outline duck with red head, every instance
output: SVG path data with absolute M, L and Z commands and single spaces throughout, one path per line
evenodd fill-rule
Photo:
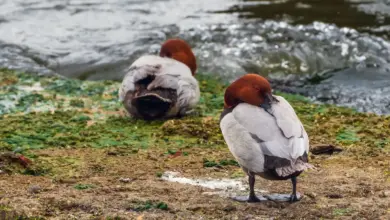
M 262 201 L 254 193 L 255 174 L 269 180 L 284 180 L 291 179 L 293 187 L 292 195 L 264 195 L 268 199 L 294 202 L 300 199 L 296 192 L 297 177 L 305 170 L 314 167 L 308 163 L 309 139 L 304 127 L 292 107 L 283 97 L 274 95 L 273 96 L 270 84 L 264 77 L 256 74 L 246 74 L 234 82 L 226 89 L 224 99 L 224 110 L 221 115 L 220 120 L 220 127 L 225 140 L 229 149 L 249 178 L 250 193 L 248 198 L 235 197 L 239 201 L 257 202 Z
M 197 68 L 196 59 L 189 45 L 184 41 L 180 39 L 170 39 L 162 44 L 159 56 L 153 55 L 145 55 L 136 60 L 129 68 L 122 82 L 121 88 L 119 90 L 119 98 L 123 103 L 126 110 L 132 117 L 148 120 L 161 119 L 187 115 L 192 112 L 199 100 L 200 92 L 198 83 L 194 76 Z

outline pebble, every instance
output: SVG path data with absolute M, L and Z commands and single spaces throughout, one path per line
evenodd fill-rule
M 130 178 L 122 178 L 122 176 L 119 180 L 119 181 L 124 183 L 128 183 L 134 180 Z
M 385 198 L 390 197 L 390 191 L 383 191 L 380 195 L 380 197 Z
M 59 183 L 70 184 L 77 183 L 77 180 L 75 179 L 59 179 Z
M 313 192 L 310 192 L 306 193 L 307 196 L 313 199 L 315 199 L 317 196 L 317 194 Z
M 236 209 L 236 207 L 231 205 L 228 205 L 224 207 L 223 210 L 223 211 L 228 212 L 235 211 Z
M 327 197 L 331 199 L 338 199 L 343 198 L 343 195 L 339 194 L 329 194 L 325 197 Z
M 29 187 L 28 190 L 29 193 L 34 194 L 40 193 L 42 190 L 43 189 L 39 186 L 37 185 L 33 185 Z

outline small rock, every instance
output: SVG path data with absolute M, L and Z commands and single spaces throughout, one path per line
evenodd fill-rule
M 124 183 L 128 183 L 134 180 L 130 178 L 122 178 L 122 176 L 119 180 L 119 181 Z
M 189 206 L 191 207 L 187 207 L 187 210 L 196 212 L 197 211 L 201 210 L 202 207 L 200 206 Z
M 75 179 L 59 179 L 59 183 L 66 184 L 72 184 L 77 183 L 77 180 Z
M 28 190 L 29 193 L 34 194 L 40 193 L 42 190 L 43 189 L 39 186 L 37 185 L 33 185 L 29 187 Z
M 0 175 L 3 174 L 5 174 L 5 172 L 1 170 L 0 171 Z
M 323 154 L 327 154 L 331 155 L 336 152 L 342 152 L 343 150 L 343 149 L 337 146 L 335 146 L 331 144 L 315 144 L 310 147 L 310 152 L 315 155 Z
M 246 220 L 250 220 L 254 219 L 253 215 L 249 214 L 245 216 L 247 217 L 243 218 Z
M 339 199 L 344 197 L 340 194 L 335 194 L 337 193 L 333 194 L 329 194 L 325 196 L 331 199 Z
M 117 156 L 118 154 L 118 153 L 113 151 L 109 151 L 108 153 L 107 151 L 107 155 L 113 156 Z
M 383 191 L 379 196 L 383 198 L 385 198 L 390 197 L 390 191 Z
M 156 156 L 149 153 L 148 152 L 147 159 L 149 159 L 154 161 L 158 161 L 158 158 Z
M 310 198 L 315 199 L 317 195 L 317 194 L 313 192 L 309 192 L 305 194 Z
M 231 205 L 228 205 L 224 207 L 223 210 L 224 211 L 229 212 L 237 210 L 236 209 L 236 207 Z

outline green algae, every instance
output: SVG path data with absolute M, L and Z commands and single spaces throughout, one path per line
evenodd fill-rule
M 235 166 L 239 167 L 239 166 L 238 162 L 232 159 L 224 159 L 217 162 L 215 160 L 211 160 L 204 158 L 203 161 L 203 166 L 206 167 L 216 167 L 231 166 Z
M 20 149 L 29 150 L 48 148 L 79 147 L 103 148 L 112 147 L 135 149 L 168 146 L 172 149 L 178 149 L 194 147 L 203 147 L 222 148 L 226 147 L 219 126 L 219 115 L 223 107 L 223 96 L 226 85 L 222 80 L 209 75 L 197 75 L 201 91 L 201 99 L 194 115 L 178 119 L 148 122 L 129 118 L 121 113 L 123 109 L 117 98 L 119 83 L 110 81 L 91 82 L 55 77 L 42 77 L 5 70 L 0 70 L 2 86 L 0 90 L 0 142 L 0 151 Z M 373 114 L 359 113 L 351 109 L 327 105 L 312 104 L 306 97 L 276 92 L 277 95 L 282 95 L 291 103 L 304 125 L 309 134 L 312 143 L 327 143 L 341 145 L 351 154 L 376 155 L 389 152 L 390 144 L 388 137 L 390 130 L 390 118 L 386 116 L 378 116 Z M 3 109 L 1 100 L 11 103 L 7 110 Z M 40 89 L 32 91 L 24 87 L 38 85 Z
M 348 215 L 348 212 L 349 214 L 352 210 L 348 208 L 335 208 L 334 210 L 333 208 L 333 213 L 331 213 L 335 216 L 344 216 Z
M 139 212 L 145 211 L 153 209 L 168 210 L 168 206 L 165 202 L 148 200 L 146 201 L 140 201 L 134 200 L 136 201 L 131 201 L 131 203 L 127 205 L 126 210 L 129 210 Z
M 93 188 L 97 187 L 91 184 L 76 184 L 74 187 L 75 189 L 80 190 L 84 190 Z
M 0 204 L 0 218 L 5 220 L 8 219 L 25 220 L 43 220 L 46 218 L 40 217 L 33 216 L 29 217 L 23 214 L 21 214 L 14 210 L 10 207 L 6 205 Z
M 71 105 L 69 106 L 81 108 L 85 107 L 84 101 L 80 99 L 72 99 L 69 104 Z
M 16 113 L 25 113 L 37 111 L 49 111 L 54 109 L 69 110 L 86 107 L 85 99 L 89 100 L 90 104 L 88 107 L 95 107 L 105 109 L 117 109 L 121 105 L 117 101 L 117 83 L 112 81 L 90 82 L 85 82 L 73 79 L 67 79 L 59 76 L 41 77 L 32 74 L 28 74 L 6 70 L 0 70 L 0 79 L 2 79 L 2 85 L 0 91 L 0 115 Z
M 351 143 L 359 141 L 359 138 L 354 130 L 350 129 L 342 128 L 337 134 L 336 140 L 339 142 L 346 143 Z

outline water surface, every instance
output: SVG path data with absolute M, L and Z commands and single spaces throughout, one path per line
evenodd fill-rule
M 329 0 L 325 1 L 305 0 L 244 1 L 234 0 L 108 0 L 0 0 L 0 66 L 26 71 L 44 74 L 58 73 L 70 77 L 88 80 L 110 79 L 121 80 L 124 74 L 124 69 L 139 56 L 146 53 L 157 53 L 161 42 L 170 37 L 180 37 L 190 42 L 198 59 L 199 71 L 222 75 L 228 80 L 232 80 L 246 72 L 256 72 L 269 77 L 276 89 L 306 95 L 318 101 L 353 107 L 359 110 L 380 113 L 389 113 L 390 99 L 389 51 L 390 47 L 388 36 L 390 25 L 390 3 L 383 0 Z

